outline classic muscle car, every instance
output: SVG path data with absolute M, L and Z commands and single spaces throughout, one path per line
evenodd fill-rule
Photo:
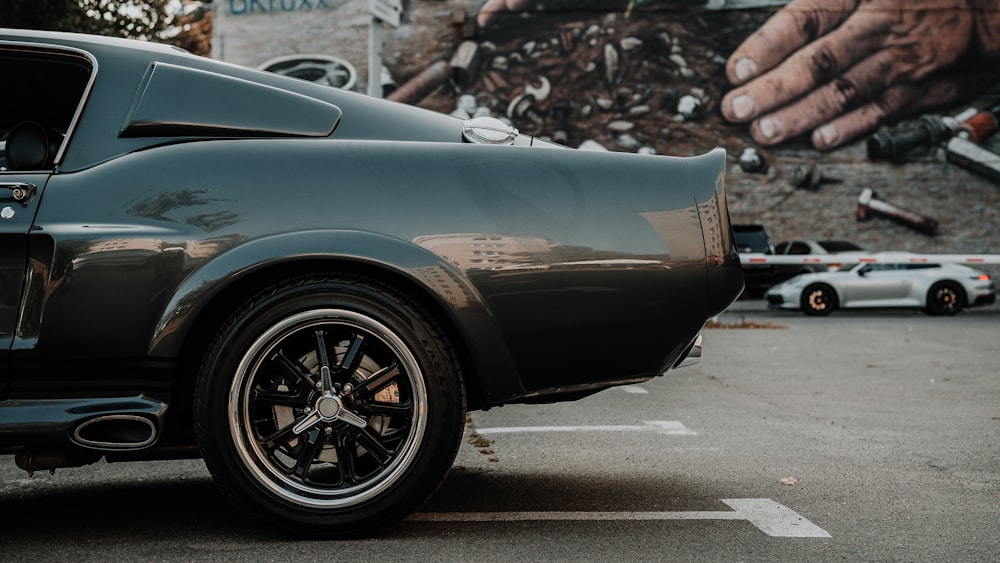
M 615 385 L 640 382 L 698 360 L 703 324 L 731 304 L 744 286 L 725 201 L 725 151 L 682 157 L 580 151 L 522 135 L 512 126 L 490 117 L 467 120 L 277 74 L 223 63 L 158 44 L 79 35 L 0 29 L 0 74 L 5 78 L 0 130 L 5 149 L 0 169 L 0 450 L 28 472 L 109 461 L 203 458 L 226 498 L 266 523 L 307 535 L 348 536 L 369 533 L 414 511 L 445 478 L 462 438 L 466 412 L 500 405 L 574 400 Z

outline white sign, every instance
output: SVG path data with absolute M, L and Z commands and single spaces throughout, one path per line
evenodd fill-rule
M 377 18 L 386 24 L 398 29 L 400 23 L 400 16 L 402 9 L 402 0 L 369 0 L 369 11 L 371 15 Z

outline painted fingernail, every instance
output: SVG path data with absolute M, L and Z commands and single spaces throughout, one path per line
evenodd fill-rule
M 835 145 L 839 139 L 839 132 L 836 127 L 831 124 L 823 126 L 816 130 L 815 134 L 814 143 L 818 148 L 826 148 Z
M 772 118 L 764 118 L 758 121 L 758 129 L 761 135 L 765 139 L 772 139 L 781 133 L 781 123 L 779 120 Z
M 735 77 L 741 82 L 742 82 L 757 74 L 757 65 L 752 59 L 746 58 L 737 59 L 733 69 Z
M 747 119 L 753 116 L 756 110 L 755 104 L 753 100 L 749 95 L 744 94 L 734 98 L 731 103 L 731 106 L 733 114 L 737 119 Z

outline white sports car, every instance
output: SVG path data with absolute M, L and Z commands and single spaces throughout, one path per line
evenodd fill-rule
M 908 307 L 925 309 L 929 315 L 953 315 L 965 307 L 995 303 L 995 285 L 988 274 L 961 264 L 947 263 L 942 264 L 920 263 L 897 264 L 875 263 L 860 263 L 847 270 L 801 274 L 770 288 L 765 295 L 770 309 L 799 309 L 807 315 L 816 316 L 827 315 L 839 308 Z

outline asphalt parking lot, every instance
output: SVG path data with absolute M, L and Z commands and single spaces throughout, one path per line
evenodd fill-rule
M 759 301 L 740 301 L 706 330 L 703 362 L 639 385 L 611 389 L 574 403 L 505 407 L 470 414 L 467 436 L 451 474 L 434 497 L 416 515 L 376 537 L 352 541 L 313 541 L 286 537 L 244 520 L 218 495 L 200 461 L 92 465 L 28 477 L 14 466 L 11 456 L 0 456 L 0 560 L 215 560 L 377 560 L 385 558 L 428 561 L 652 561 L 996 561 L 1000 545 L 1000 307 L 970 310 L 946 319 L 907 311 L 839 312 L 825 319 L 767 311 Z

